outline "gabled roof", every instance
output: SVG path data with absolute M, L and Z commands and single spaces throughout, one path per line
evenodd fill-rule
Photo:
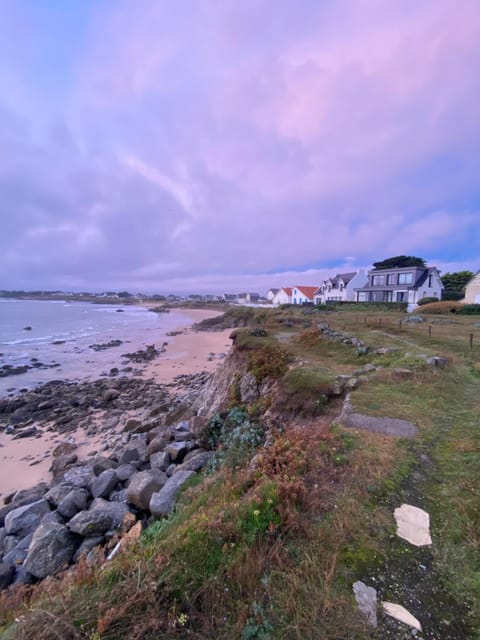
M 335 276 L 335 280 L 339 281 L 340 279 L 346 284 L 351 280 L 357 275 L 357 271 L 353 272 L 351 272 L 338 274 Z
M 318 287 L 314 286 L 310 286 L 296 285 L 296 288 L 304 295 L 311 300 L 313 300 L 313 297 Z
M 286 292 L 288 296 L 291 296 L 293 291 L 293 288 L 291 287 L 283 287 L 282 290 Z

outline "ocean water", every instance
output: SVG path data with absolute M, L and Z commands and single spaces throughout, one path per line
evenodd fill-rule
M 129 306 L 101 305 L 79 302 L 14 300 L 0 299 L 0 367 L 5 364 L 17 366 L 33 364 L 32 358 L 47 365 L 58 364 L 55 368 L 42 369 L 32 368 L 24 373 L 0 378 L 0 398 L 12 394 L 23 388 L 31 388 L 53 379 L 87 380 L 96 378 L 113 368 L 121 366 L 122 354 L 135 351 L 150 344 L 160 347 L 163 341 L 168 341 L 166 333 L 190 324 L 190 317 L 180 312 L 174 312 L 157 314 L 140 307 Z M 122 345 L 101 351 L 94 351 L 89 345 L 106 343 L 115 339 L 122 339 Z

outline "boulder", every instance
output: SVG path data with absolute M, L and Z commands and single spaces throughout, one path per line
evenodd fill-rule
M 27 571 L 23 565 L 19 565 L 15 567 L 15 573 L 14 577 L 13 584 L 18 585 L 16 584 L 23 585 L 29 585 L 33 584 L 35 580 L 34 576 Z
M 176 463 L 180 463 L 190 449 L 190 444 L 186 441 L 181 441 L 179 442 L 173 442 L 168 445 L 165 450 L 169 455 L 171 460 Z
M 174 473 L 175 475 L 182 471 L 198 471 L 207 465 L 212 457 L 213 452 L 203 451 L 194 451 L 190 453 L 196 455 L 190 455 L 189 453 L 185 460 L 185 461 L 175 469 Z
M 49 503 L 52 507 L 56 507 L 75 487 L 71 484 L 63 482 L 57 485 L 55 485 L 45 494 L 45 498 Z
M 60 474 L 70 467 L 74 465 L 78 460 L 78 456 L 73 453 L 67 453 L 69 454 L 60 455 L 54 458 L 51 465 L 49 470 L 51 471 L 54 477 L 58 476 Z
M 147 455 L 150 456 L 158 452 L 163 451 L 170 441 L 170 435 L 164 434 L 160 435 L 157 435 L 149 444 L 147 448 Z
M 14 576 L 15 572 L 15 568 L 11 565 L 7 564 L 3 562 L 0 562 L 0 589 L 6 588 L 12 583 Z
M 13 510 L 5 517 L 5 527 L 7 535 L 16 535 L 24 537 L 35 530 L 38 526 L 43 516 L 50 511 L 50 507 L 48 501 L 43 498 L 34 502 Z
M 64 525 L 53 523 L 43 523 L 35 532 L 29 547 L 27 556 L 24 563 L 24 569 L 37 578 L 44 578 L 55 573 L 65 565 L 68 565 L 72 559 L 77 545 L 75 539 Z
M 150 464 L 152 469 L 158 469 L 162 471 L 166 471 L 170 463 L 170 457 L 168 453 L 164 451 L 160 451 L 155 453 L 150 456 Z
M 57 507 L 57 510 L 60 515 L 67 519 L 71 518 L 80 511 L 86 509 L 89 495 L 86 490 L 77 487 L 72 489 L 60 502 Z
M 113 490 L 118 482 L 118 478 L 115 469 L 107 469 L 98 476 L 93 478 L 90 485 L 90 489 L 91 493 L 94 498 L 101 497 L 107 497 Z
M 74 555 L 73 560 L 75 563 L 79 560 L 82 555 L 86 555 L 90 551 L 96 547 L 102 545 L 105 541 L 104 535 L 94 536 L 96 537 L 85 538 L 80 545 Z
M 105 402 L 110 402 L 116 399 L 120 396 L 120 391 L 114 388 L 108 388 L 103 392 L 102 396 L 102 400 Z
M 3 556 L 3 561 L 7 564 L 15 566 L 23 563 L 27 555 L 28 549 L 32 539 L 34 533 L 31 533 L 20 540 L 16 545 L 16 546 Z
M 111 517 L 111 525 L 108 529 L 115 529 L 121 526 L 127 513 L 131 513 L 126 504 L 118 502 L 113 502 L 107 501 L 101 498 L 96 498 L 92 503 L 89 510 L 101 510 L 106 513 Z
M 160 518 L 168 515 L 172 509 L 177 495 L 181 487 L 194 473 L 194 471 L 184 470 L 180 470 L 167 480 L 167 481 L 160 491 L 153 493 L 151 497 L 149 507 L 152 514 L 155 518 Z
M 158 491 L 162 488 L 166 481 L 166 474 L 159 470 L 154 469 L 136 473 L 130 480 L 127 491 L 128 502 L 144 510 L 148 510 L 151 497 L 153 493 Z
M 64 482 L 83 488 L 87 488 L 88 487 L 93 475 L 93 469 L 89 466 L 84 465 L 72 468 L 65 473 L 63 477 Z
M 13 503 L 17 506 L 22 506 L 36 501 L 45 496 L 45 495 L 48 490 L 48 486 L 46 482 L 42 482 L 37 485 L 31 488 L 27 489 L 23 489 L 16 492 L 12 500 Z
M 66 525 L 70 531 L 84 537 L 95 537 L 103 534 L 113 526 L 113 514 L 108 510 L 98 507 L 86 511 L 82 511 L 74 516 Z
M 130 479 L 137 471 L 133 465 L 129 464 L 121 464 L 116 469 L 116 474 L 119 482 L 124 482 Z

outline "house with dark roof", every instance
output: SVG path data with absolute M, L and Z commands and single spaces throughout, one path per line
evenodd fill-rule
M 342 301 L 340 302 L 351 301 L 355 301 L 355 288 L 361 287 L 366 284 L 367 278 L 363 270 L 357 270 L 357 271 L 345 273 L 339 273 L 334 276 L 323 281 L 320 286 L 315 292 L 314 297 L 315 304 L 326 304 L 329 302 Z
M 425 267 L 414 266 L 410 267 L 379 269 L 374 269 L 368 272 L 368 282 L 363 286 L 355 289 L 357 302 L 406 302 L 410 305 L 415 305 L 424 297 L 434 297 L 441 299 L 443 287 L 439 272 L 436 267 Z
M 280 289 L 276 288 L 271 288 L 267 291 L 266 296 L 267 301 L 272 302 L 275 295 L 277 294 Z

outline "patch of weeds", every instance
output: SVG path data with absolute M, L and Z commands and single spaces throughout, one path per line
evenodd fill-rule
M 299 415 L 305 417 L 311 416 L 315 417 L 323 414 L 327 404 L 333 377 L 322 370 L 317 370 L 304 367 L 299 367 L 289 371 L 283 378 L 283 390 L 278 404 L 280 409 L 293 415 Z
M 261 492 L 248 503 L 245 508 L 240 511 L 237 526 L 246 542 L 250 545 L 258 536 L 268 533 L 273 533 L 280 524 L 281 520 L 277 510 L 278 498 L 276 487 L 274 483 L 269 483 L 263 486 Z
M 266 343 L 249 352 L 247 366 L 248 371 L 253 374 L 258 385 L 269 378 L 274 379 L 280 379 L 286 373 L 291 357 L 289 353 L 282 347 L 276 344 L 270 344 Z
M 271 637 L 271 632 L 273 631 L 273 627 L 266 617 L 262 605 L 255 601 L 252 604 L 251 609 L 252 615 L 248 619 L 246 624 L 242 632 L 242 640 L 269 640 Z
M 242 408 L 235 407 L 223 418 L 218 414 L 209 421 L 210 437 L 209 443 L 218 448 L 207 469 L 211 471 L 215 470 L 224 464 L 231 468 L 235 468 L 253 456 L 254 452 L 263 441 L 265 436 L 263 428 L 256 422 L 249 418 L 247 411 Z

